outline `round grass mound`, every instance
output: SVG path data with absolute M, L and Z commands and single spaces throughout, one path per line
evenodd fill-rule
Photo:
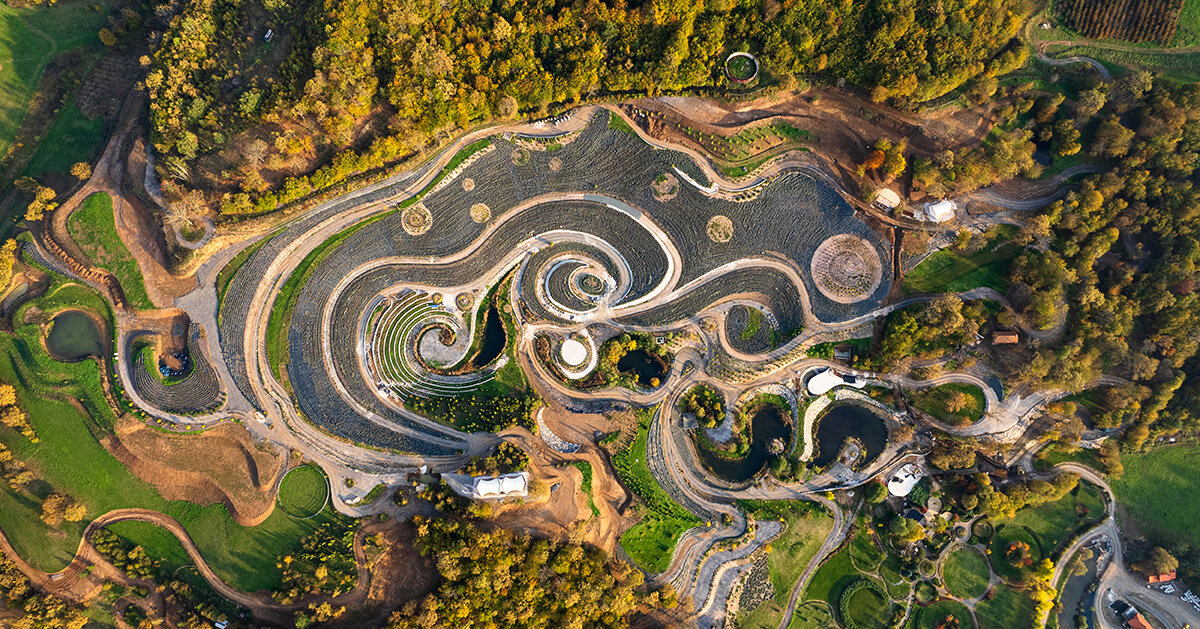
M 916 622 L 913 626 L 919 629 L 934 629 L 950 627 L 954 627 L 956 621 L 958 629 L 971 629 L 973 625 L 970 612 L 966 606 L 956 601 L 948 600 L 942 600 L 929 606 L 915 610 Z
M 281 481 L 277 498 L 279 506 L 288 514 L 298 518 L 308 518 L 313 517 L 322 511 L 326 505 L 330 492 L 328 479 L 320 469 L 313 465 L 303 465 L 289 471 Z
M 990 572 L 987 561 L 983 555 L 975 549 L 964 547 L 951 552 L 944 561 L 942 568 L 942 575 L 947 590 L 953 595 L 959 598 L 972 599 L 981 596 L 986 592 L 990 577 Z
M 848 629 L 882 629 L 888 625 L 892 617 L 892 604 L 882 585 L 871 579 L 863 578 L 852 583 L 844 589 L 839 599 L 839 610 L 842 622 Z
M 1031 532 L 1020 526 L 1008 524 L 998 526 L 989 547 L 990 562 L 994 571 L 1001 577 L 1012 582 L 1022 582 L 1042 557 L 1040 546 Z

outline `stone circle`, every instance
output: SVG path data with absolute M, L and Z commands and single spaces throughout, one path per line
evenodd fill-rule
M 432 218 L 428 209 L 423 204 L 419 203 L 404 210 L 402 214 L 402 222 L 403 228 L 408 235 L 417 236 L 426 233 L 432 225 Z
M 852 234 L 838 234 L 827 239 L 819 245 L 812 257 L 811 266 L 812 278 L 818 289 L 826 298 L 839 303 L 854 303 L 869 298 L 880 285 L 882 278 L 882 266 L 877 250 L 869 241 Z

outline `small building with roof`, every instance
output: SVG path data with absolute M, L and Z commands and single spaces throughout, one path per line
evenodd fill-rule
M 992 345 L 998 345 L 1017 344 L 1019 341 L 1019 335 L 1017 331 L 1009 330 L 995 330 L 992 335 Z
M 900 205 L 901 201 L 899 194 L 889 188 L 880 188 L 876 193 L 873 203 L 881 209 L 889 211 L 894 209 Z
M 1174 571 L 1165 573 L 1152 575 L 1148 575 L 1148 584 L 1164 583 L 1172 581 L 1176 579 L 1176 572 Z

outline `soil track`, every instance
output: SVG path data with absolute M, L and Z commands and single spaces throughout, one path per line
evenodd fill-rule
M 531 456 L 531 477 L 548 486 L 561 483 L 545 502 L 524 505 L 503 512 L 495 518 L 494 523 L 505 528 L 518 528 L 544 536 L 564 540 L 570 537 L 598 547 L 610 554 L 615 553 L 620 534 L 633 522 L 622 514 L 622 510 L 628 503 L 628 493 L 616 480 L 605 457 L 593 445 L 584 443 L 577 453 L 565 454 L 552 450 L 538 437 L 521 428 L 511 428 L 499 434 L 508 441 L 514 442 Z M 589 495 L 582 491 L 582 471 L 569 465 L 573 462 L 585 462 L 591 465 L 593 472 L 591 498 L 600 513 L 593 517 L 588 503 Z
M 365 525 L 356 532 L 353 548 L 357 565 L 358 581 L 354 589 L 333 598 L 324 594 L 291 604 L 280 604 L 264 593 L 246 593 L 227 584 L 220 579 L 205 560 L 184 527 L 174 518 L 156 511 L 141 509 L 117 509 L 99 516 L 85 527 L 76 556 L 67 567 L 56 573 L 45 573 L 31 566 L 18 556 L 0 532 L 0 548 L 39 590 L 79 602 L 87 601 L 96 595 L 103 580 L 155 589 L 153 583 L 129 578 L 95 550 L 90 541 L 91 536 L 100 529 L 119 522 L 132 521 L 148 522 L 166 530 L 178 539 L 199 573 L 219 595 L 247 609 L 260 621 L 289 626 L 295 611 L 307 608 L 309 604 L 325 602 L 354 609 L 362 608 L 367 602 L 371 591 L 371 573 L 368 567 L 363 546 L 364 537 L 373 532 Z
M 284 469 L 286 460 L 275 454 L 257 449 L 245 427 L 226 422 L 199 434 L 175 434 L 158 431 L 136 420 L 124 420 L 117 425 L 116 435 L 103 440 L 106 449 L 137 476 L 154 486 L 166 500 L 186 500 L 198 504 L 223 503 L 235 521 L 244 526 L 255 526 L 267 518 L 274 510 L 274 487 Z M 204 452 L 205 456 L 196 456 L 196 452 Z

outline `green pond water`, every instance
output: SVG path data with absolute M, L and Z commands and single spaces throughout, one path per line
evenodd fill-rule
M 85 313 L 77 310 L 63 312 L 52 319 L 50 331 L 46 339 L 47 350 L 55 358 L 62 361 L 77 361 L 92 356 L 100 356 L 104 350 L 101 333 L 93 319 Z

